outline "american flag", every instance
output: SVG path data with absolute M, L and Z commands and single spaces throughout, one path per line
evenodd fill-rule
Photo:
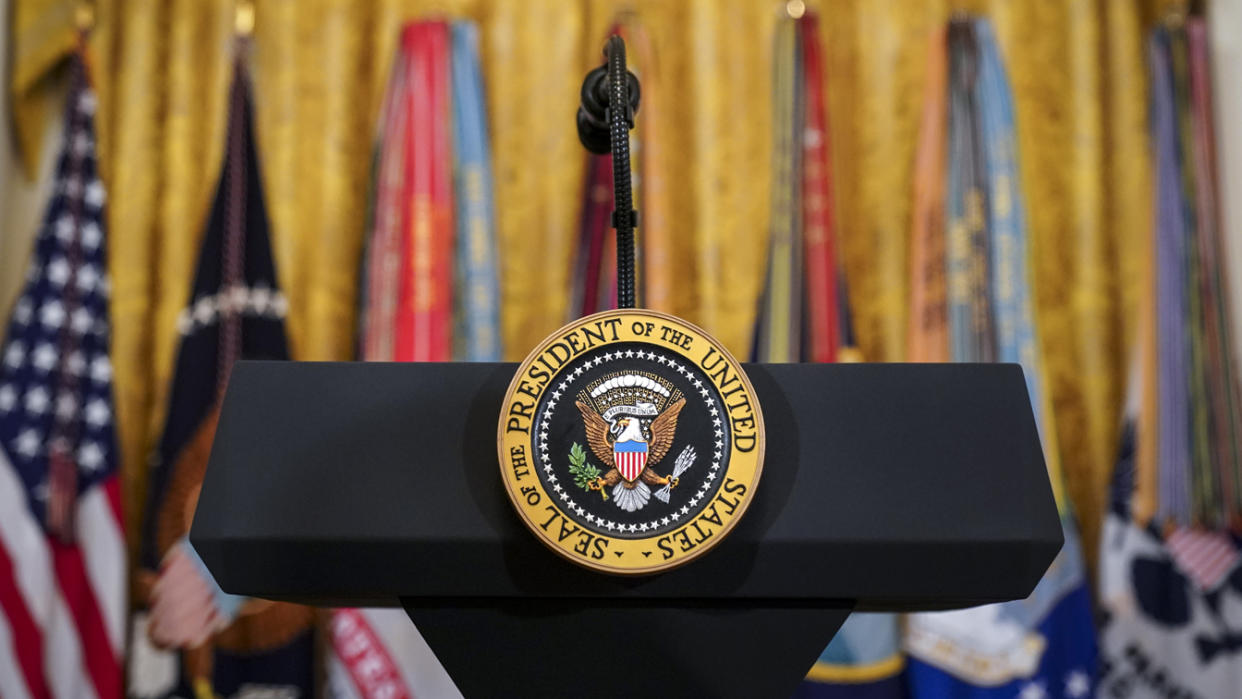
M 68 97 L 63 143 L 56 169 L 55 185 L 36 244 L 22 294 L 14 306 L 0 354 L 0 697 L 120 697 L 126 562 L 121 516 L 109 346 L 108 287 L 104 233 L 104 189 L 97 173 L 93 119 L 96 103 L 80 58 L 75 58 L 73 83 Z

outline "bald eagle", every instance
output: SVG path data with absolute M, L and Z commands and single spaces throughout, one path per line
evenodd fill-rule
M 644 429 L 641 419 L 631 416 L 619 416 L 609 422 L 582 401 L 575 402 L 583 418 L 587 439 L 592 451 L 609 470 L 590 485 L 595 491 L 609 486 L 617 505 L 630 513 L 645 506 L 651 495 L 649 485 L 677 486 L 677 479 L 659 475 L 651 468 L 661 460 L 672 446 L 679 414 L 686 402 L 683 396 L 651 421 L 649 428 Z M 616 467 L 613 448 L 614 443 L 627 441 L 647 443 L 647 464 L 635 480 L 626 480 Z

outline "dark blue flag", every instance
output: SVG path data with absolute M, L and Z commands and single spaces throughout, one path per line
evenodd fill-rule
M 269 227 L 252 128 L 250 89 L 245 69 L 239 59 L 234 72 L 224 163 L 204 236 L 189 302 L 178 318 L 179 347 L 163 434 L 152 460 L 150 497 L 145 524 L 142 562 L 146 570 L 168 576 L 172 552 L 198 562 L 186 538 L 205 468 L 218 414 L 219 401 L 236 359 L 289 359 L 284 325 L 287 303 L 278 286 L 269 237 Z M 297 605 L 233 598 L 221 593 L 201 564 L 196 568 L 214 594 L 215 608 L 203 616 L 217 620 L 205 645 L 181 652 L 177 694 L 185 697 L 191 692 L 232 696 L 241 690 L 266 692 L 273 696 L 313 697 L 313 610 Z M 197 578 L 163 583 L 164 594 L 176 595 L 198 586 Z M 152 607 L 152 625 L 160 623 L 158 605 Z

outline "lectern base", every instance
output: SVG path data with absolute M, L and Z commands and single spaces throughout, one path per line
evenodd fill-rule
M 502 603 L 467 607 L 430 604 L 419 598 L 402 599 L 407 612 L 465 697 L 625 697 L 789 697 L 850 612 L 849 606 L 756 606 L 753 599 L 743 606 L 654 604 L 648 599 L 603 604 L 554 600 L 506 600 Z

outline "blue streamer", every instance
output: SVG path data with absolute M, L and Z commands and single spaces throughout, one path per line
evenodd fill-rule
M 455 206 L 457 234 L 455 267 L 457 283 L 454 342 L 454 356 L 467 361 L 499 361 L 502 355 L 498 261 L 490 154 L 481 71 L 477 52 L 478 34 L 476 26 L 469 22 L 453 22 L 452 29 L 451 70 L 452 81 Z

